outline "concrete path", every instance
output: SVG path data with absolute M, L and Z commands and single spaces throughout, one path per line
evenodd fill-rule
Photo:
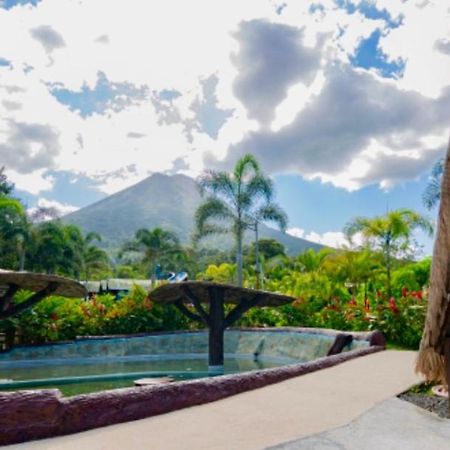
M 9 449 L 50 450 L 73 450 L 77 449 L 102 450 L 167 450 L 214 449 L 235 450 L 260 449 L 332 429 L 348 423 L 381 402 L 407 389 L 420 380 L 413 370 L 416 352 L 384 351 L 346 362 L 336 366 L 215 402 L 141 420 L 93 430 L 78 434 L 5 447 Z
M 392 398 L 376 406 L 351 423 L 339 428 L 278 446 L 270 447 L 270 450 L 362 450 L 400 450 L 443 450 L 450 449 L 450 421 L 439 417 L 408 402 Z

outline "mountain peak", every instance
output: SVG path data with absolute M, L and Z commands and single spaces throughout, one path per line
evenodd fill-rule
M 94 231 L 101 235 L 105 246 L 111 248 L 119 248 L 123 242 L 132 238 L 138 229 L 160 227 L 168 229 L 176 233 L 184 244 L 189 243 L 193 230 L 195 212 L 202 200 L 198 190 L 197 181 L 185 175 L 179 174 L 170 175 L 156 172 L 136 184 L 70 214 L 64 217 L 65 222 L 78 225 L 86 232 Z M 286 246 L 288 253 L 295 254 L 310 248 L 320 249 L 320 245 L 285 234 L 265 226 L 261 226 L 260 237 L 275 238 Z M 214 245 L 220 248 L 229 248 L 233 245 L 231 236 L 225 239 L 221 237 L 213 241 Z M 247 242 L 251 241 L 252 237 L 248 235 Z

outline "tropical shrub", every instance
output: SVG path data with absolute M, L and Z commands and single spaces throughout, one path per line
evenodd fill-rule
M 228 263 L 223 263 L 219 265 L 212 264 L 207 267 L 205 271 L 198 274 L 197 279 L 201 280 L 218 282 L 219 283 L 232 283 L 235 278 L 236 270 L 236 265 Z
M 85 335 L 132 334 L 168 330 L 185 329 L 189 327 L 189 321 L 172 305 L 163 306 L 152 302 L 144 289 L 137 286 L 129 295 L 117 301 L 110 295 L 102 295 L 88 300 L 70 299 L 54 296 L 48 298 L 39 303 L 33 308 L 25 311 L 13 318 L 0 321 L 0 331 L 8 334 L 15 333 L 20 344 L 27 344 L 69 340 Z M 21 296 L 25 297 L 25 293 L 20 293 L 17 302 Z

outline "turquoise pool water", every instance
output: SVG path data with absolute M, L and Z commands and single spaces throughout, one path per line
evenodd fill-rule
M 95 339 L 81 339 L 69 343 L 17 348 L 7 353 L 0 354 L 0 390 L 34 389 L 58 387 L 64 395 L 70 395 L 133 386 L 136 379 L 143 378 L 169 376 L 177 380 L 191 379 L 212 376 L 208 373 L 207 332 L 192 332 L 121 338 Z M 312 360 L 325 356 L 335 337 L 325 335 L 285 331 L 263 332 L 230 330 L 225 333 L 225 356 L 224 373 L 229 374 L 262 369 Z M 355 341 L 349 349 L 367 346 L 367 341 Z
M 34 362 L 28 361 L 0 368 L 0 384 L 2 390 L 6 390 L 38 388 L 59 388 L 64 395 L 72 395 L 108 389 L 134 386 L 134 380 L 141 378 L 169 376 L 177 380 L 182 380 L 198 378 L 209 376 L 207 355 L 200 357 L 196 355 L 178 355 L 174 358 L 134 358 L 120 359 L 110 358 L 106 360 L 94 358 L 88 358 L 71 361 L 48 361 L 45 365 L 42 361 Z M 236 358 L 225 358 L 224 373 L 228 374 L 274 367 L 291 362 L 290 360 L 256 360 L 244 357 Z

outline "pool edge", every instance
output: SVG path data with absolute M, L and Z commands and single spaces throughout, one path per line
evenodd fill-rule
M 5 445 L 68 434 L 149 417 L 174 411 L 180 409 L 212 402 L 221 399 L 336 365 L 356 358 L 384 350 L 384 345 L 373 345 L 371 339 L 371 346 L 317 359 L 312 361 L 256 371 L 149 387 L 127 388 L 80 395 L 68 398 L 63 397 L 59 390 L 25 391 L 6 392 L 0 394 L 0 445 Z

